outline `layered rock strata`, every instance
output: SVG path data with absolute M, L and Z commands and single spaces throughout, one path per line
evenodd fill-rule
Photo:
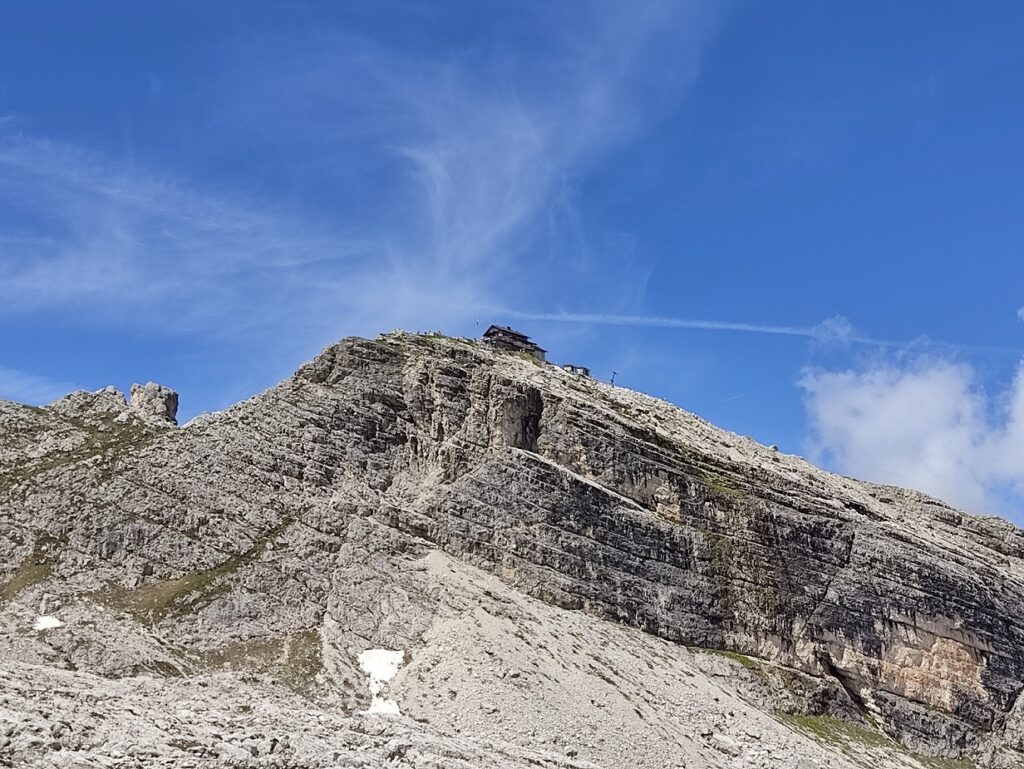
M 465 340 L 395 333 L 374 341 L 349 339 L 332 346 L 275 389 L 177 430 L 167 394 L 153 390 L 128 409 L 115 393 L 75 394 L 44 409 L 0 404 L 0 496 L 3 611 L 12 617 L 41 601 L 65 626 L 29 642 L 10 629 L 4 637 L 10 655 L 26 664 L 70 667 L 100 675 L 196 675 L 219 665 L 274 671 L 314 700 L 355 711 L 367 703 L 356 657 L 369 648 L 412 649 L 423 643 L 449 604 L 428 572 L 414 565 L 438 551 L 548 605 L 619 623 L 676 644 L 729 651 L 770 671 L 768 710 L 830 719 L 894 739 L 893 750 L 1010 766 L 1021 759 L 1019 697 L 1024 681 L 1024 534 L 1002 520 L 969 516 L 921 494 L 849 480 L 715 427 L 667 403 Z

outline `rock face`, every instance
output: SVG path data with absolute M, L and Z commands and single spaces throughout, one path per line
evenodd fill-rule
M 148 421 L 165 422 L 176 424 L 176 418 L 178 406 L 178 394 L 174 390 L 153 382 L 149 382 L 143 385 L 137 384 L 132 385 L 130 395 L 130 406 L 139 416 Z
M 273 390 L 175 431 L 160 428 L 175 417 L 176 395 L 160 386 L 133 387 L 131 409 L 118 411 L 112 395 L 79 393 L 42 410 L 0 403 L 0 501 L 0 654 L 21 691 L 3 749 L 28 766 L 30 736 L 75 708 L 52 711 L 31 696 L 38 680 L 111 692 L 107 715 L 144 743 L 153 718 L 176 697 L 190 704 L 169 730 L 202 747 L 191 751 L 165 744 L 158 757 L 167 766 L 229 765 L 225 729 L 269 732 L 274 710 L 299 725 L 289 740 L 288 766 L 333 766 L 329 742 L 296 711 L 295 696 L 346 720 L 344 728 L 359 734 L 388 716 L 363 715 L 372 697 L 358 657 L 371 648 L 404 651 L 404 663 L 387 691 L 404 715 L 382 726 L 364 765 L 586 766 L 926 766 L 930 755 L 996 768 L 1024 762 L 1024 534 L 1002 520 L 969 516 L 917 493 L 844 479 L 725 431 L 661 401 L 464 340 L 396 333 L 374 340 L 344 339 Z M 203 713 L 218 711 L 241 687 L 259 705 L 252 721 L 211 727 Z M 104 755 L 110 727 L 75 721 L 68 732 L 108 736 L 74 743 L 83 755 Z M 123 677 L 148 676 L 131 717 L 123 715 Z M 262 742 L 250 758 L 276 767 Z M 41 614 L 62 623 L 32 631 Z M 388 759 L 392 739 L 406 746 Z

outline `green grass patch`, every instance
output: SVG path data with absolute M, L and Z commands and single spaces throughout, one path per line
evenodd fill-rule
M 944 758 L 915 756 L 919 762 L 930 769 L 977 769 L 976 763 L 968 759 L 962 759 Z
M 0 468 L 0 492 L 8 491 L 16 486 L 37 476 L 62 467 L 99 459 L 99 476 L 101 480 L 108 480 L 113 477 L 117 458 L 125 452 L 138 449 L 156 435 L 154 430 L 135 420 L 119 422 L 112 416 L 103 416 L 100 425 L 89 424 L 77 418 L 69 418 L 68 422 L 84 435 L 84 440 L 75 447 L 65 451 L 54 451 L 33 459 L 28 459 L 16 467 Z
M 231 556 L 214 568 L 188 573 L 174 579 L 155 582 L 130 590 L 116 589 L 109 592 L 105 598 L 107 603 L 122 607 L 141 621 L 155 624 L 170 616 L 185 614 L 207 605 L 218 596 L 226 592 L 230 586 L 228 579 L 232 574 L 261 557 L 268 545 L 275 540 L 292 521 L 287 518 L 256 541 L 253 547 L 243 553 Z
M 28 556 L 19 566 L 14 575 L 0 590 L 0 603 L 5 603 L 11 600 L 25 589 L 43 581 L 49 577 L 53 566 L 49 560 L 38 560 L 33 556 Z
M 698 480 L 710 491 L 719 498 L 726 498 L 734 503 L 738 503 L 750 501 L 751 497 L 743 490 L 729 484 L 735 482 L 731 479 L 723 476 L 713 474 L 705 470 L 700 470 L 698 476 Z
M 755 659 L 740 653 L 729 650 L 719 649 L 701 649 L 704 651 L 712 653 L 729 659 L 741 665 L 745 668 L 760 675 L 764 673 L 762 663 Z
M 317 630 L 311 629 L 292 634 L 286 638 L 284 646 L 284 657 L 279 674 L 286 685 L 295 691 L 305 695 L 314 694 L 316 677 L 323 670 L 322 649 L 320 634 Z
M 830 716 L 812 715 L 780 714 L 780 718 L 796 729 L 824 744 L 842 747 L 848 746 L 859 747 L 886 748 L 900 747 L 897 743 L 884 734 L 860 725 L 849 723 Z
M 11 578 L 0 588 L 0 605 L 11 601 L 22 591 L 34 585 L 44 581 L 51 575 L 54 558 L 52 549 L 57 542 L 55 538 L 45 535 L 40 537 L 36 540 L 32 553 L 21 562 Z
M 202 665 L 212 668 L 252 671 L 274 675 L 289 688 L 302 695 L 309 696 L 315 693 L 315 681 L 323 666 L 320 635 L 317 629 L 306 629 L 282 637 L 253 639 L 231 643 L 218 649 L 205 651 L 201 656 Z
M 912 752 L 885 734 L 861 725 L 845 722 L 831 716 L 809 715 L 777 714 L 777 717 L 797 730 L 809 736 L 822 744 L 837 747 L 848 757 L 870 768 L 876 764 L 870 754 L 870 750 L 896 751 L 930 769 L 976 769 L 976 764 L 968 758 L 949 758 L 925 756 Z
M 232 670 L 244 670 L 265 671 L 269 669 L 283 656 L 284 642 L 282 638 L 261 639 L 233 642 L 218 649 L 202 652 L 202 661 L 204 665 L 214 668 L 222 668 Z

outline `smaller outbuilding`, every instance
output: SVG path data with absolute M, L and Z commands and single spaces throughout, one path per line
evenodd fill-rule
M 573 374 L 589 378 L 591 375 L 590 370 L 588 367 L 571 364 L 563 364 L 561 368 Z

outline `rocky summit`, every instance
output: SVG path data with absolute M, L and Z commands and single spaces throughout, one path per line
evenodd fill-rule
M 232 407 L 176 427 L 177 394 L 152 383 L 133 389 L 130 401 L 114 389 L 74 393 L 42 409 L 0 402 L 0 765 L 16 767 L 278 767 L 576 767 L 989 768 L 1024 767 L 1024 533 L 1003 520 L 969 515 L 915 492 L 854 481 L 725 431 L 662 401 L 544 363 L 531 355 L 466 340 L 395 332 L 373 340 L 343 339 L 277 387 Z

